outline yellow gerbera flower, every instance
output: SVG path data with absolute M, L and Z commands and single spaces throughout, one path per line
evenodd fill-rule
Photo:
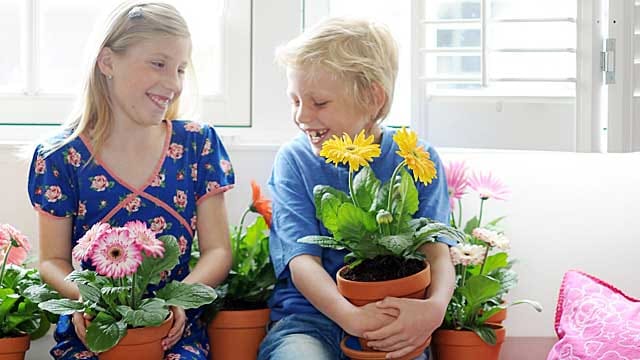
M 379 144 L 374 144 L 374 135 L 365 138 L 364 129 L 352 140 L 349 135 L 345 133 L 342 137 L 342 139 L 335 135 L 324 143 L 320 152 L 320 155 L 326 158 L 327 163 L 333 162 L 336 166 L 340 163 L 344 164 L 348 163 L 351 171 L 355 172 L 362 166 L 368 166 L 370 161 L 379 156 L 381 151 Z
M 430 158 L 430 154 L 425 150 L 423 145 L 418 146 L 418 139 L 417 134 L 413 131 L 408 130 L 403 127 L 403 128 L 394 134 L 393 139 L 397 144 L 399 149 L 396 153 L 402 157 L 403 157 L 408 167 L 413 171 L 414 179 L 419 181 L 426 185 L 430 184 L 435 177 L 436 179 L 436 171 L 434 163 Z

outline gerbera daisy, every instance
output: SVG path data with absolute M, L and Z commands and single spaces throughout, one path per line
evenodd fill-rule
M 271 227 L 272 209 L 271 205 L 271 201 L 262 195 L 260 186 L 253 180 L 251 181 L 252 195 L 252 203 L 250 207 L 250 210 L 258 213 L 264 217 L 265 221 L 269 227 Z
M 162 257 L 164 253 L 164 245 L 162 241 L 157 239 L 154 232 L 146 226 L 146 224 L 138 220 L 134 221 L 130 221 L 123 226 L 128 229 L 129 229 L 131 237 L 140 245 L 141 249 L 147 256 Z
M 0 247 L 2 247 L 4 251 L 4 255 L 7 256 L 7 262 L 16 265 L 20 265 L 25 261 L 30 250 L 30 244 L 27 238 L 19 231 L 9 224 L 1 224 L 2 234 L 0 234 Z
M 73 249 L 72 254 L 73 258 L 78 262 L 86 261 L 89 257 L 95 241 L 102 233 L 110 229 L 110 225 L 106 223 L 96 223 L 79 239 L 76 245 Z
M 430 184 L 435 177 L 436 179 L 436 172 L 435 165 L 430 158 L 430 154 L 425 150 L 423 145 L 418 146 L 418 141 L 417 134 L 413 131 L 408 130 L 404 127 L 393 135 L 393 139 L 399 147 L 399 149 L 396 153 L 402 157 L 409 168 L 413 171 L 414 179 L 421 182 L 426 185 Z
M 479 245 L 463 244 L 458 245 L 450 248 L 450 253 L 453 265 L 457 265 L 460 264 L 465 266 L 472 265 L 477 265 L 483 263 L 484 257 L 485 247 Z
M 456 201 L 462 198 L 465 193 L 467 185 L 467 178 L 466 173 L 467 169 L 465 161 L 454 161 L 448 163 L 444 166 L 449 194 L 449 198 L 451 210 L 454 210 L 456 206 Z
M 142 260 L 142 255 L 140 245 L 132 237 L 128 228 L 113 228 L 104 232 L 95 242 L 91 256 L 92 263 L 96 268 L 96 272 L 101 275 L 113 278 L 121 278 L 135 273 Z
M 468 186 L 478 193 L 481 199 L 485 200 L 489 199 L 506 200 L 510 192 L 507 186 L 500 180 L 493 177 L 492 173 L 483 173 L 475 172 L 468 180 Z
M 374 158 L 379 156 L 381 152 L 379 144 L 373 144 L 374 136 L 365 137 L 363 129 L 352 141 L 349 135 L 345 133 L 341 139 L 335 135 L 324 143 L 321 150 L 320 155 L 326 158 L 327 163 L 333 162 L 336 166 L 340 163 L 345 164 L 349 164 L 350 172 L 355 172 L 362 166 L 367 166 Z

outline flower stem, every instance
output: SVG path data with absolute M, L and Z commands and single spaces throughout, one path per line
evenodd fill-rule
M 235 242 L 233 248 L 233 252 L 232 257 L 234 260 L 236 256 L 238 256 L 240 244 L 240 238 L 241 240 L 243 226 L 246 215 L 252 210 L 248 207 L 243 214 L 241 218 L 239 226 L 237 230 L 237 234 Z
M 462 203 L 460 198 L 457 199 L 458 203 L 458 223 L 461 227 L 462 225 Z
M 131 308 L 135 310 L 136 308 L 135 288 L 136 286 L 136 274 L 135 271 L 132 275 L 131 282 Z
M 478 223 L 478 227 L 482 227 L 481 226 L 482 221 L 481 223 L 483 212 L 483 205 L 485 201 L 485 199 L 483 198 L 481 198 L 481 202 L 479 214 Z
M 488 252 L 489 252 L 490 247 L 487 243 L 486 247 L 485 252 L 483 259 L 482 265 L 479 274 L 482 275 L 484 271 L 486 261 L 488 256 Z
M 450 214 L 451 218 L 451 225 L 455 228 L 457 229 L 458 227 L 456 224 L 455 216 L 453 212 L 453 210 Z
M 350 195 L 351 198 L 354 205 L 359 208 L 360 207 L 354 194 L 353 181 L 353 172 L 350 168 L 349 173 L 348 180 L 348 184 Z
M 392 214 L 391 207 L 391 206 L 393 190 L 395 179 L 398 173 L 402 167 L 406 164 L 406 160 L 404 160 L 398 164 L 394 170 L 390 179 L 389 183 L 389 187 L 388 202 L 387 211 Z
M 1 268 L 0 269 L 0 288 L 3 287 L 3 282 L 6 264 L 8 259 L 9 254 L 12 248 L 12 243 L 10 242 L 4 257 Z
M 464 287 L 466 279 L 466 274 L 467 266 L 462 266 L 462 278 L 460 287 Z

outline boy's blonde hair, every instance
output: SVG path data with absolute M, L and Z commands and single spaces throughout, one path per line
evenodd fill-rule
M 190 34 L 187 24 L 176 8 L 166 3 L 156 2 L 127 1 L 120 4 L 110 15 L 105 27 L 99 35 L 99 46 L 91 50 L 91 61 L 81 97 L 72 114 L 62 127 L 71 135 L 44 146 L 43 151 L 46 156 L 68 143 L 83 133 L 90 133 L 95 156 L 99 152 L 110 132 L 112 125 L 112 104 L 108 92 L 107 80 L 98 67 L 98 58 L 103 48 L 110 48 L 115 54 L 123 54 L 131 45 L 160 36 L 173 36 L 190 38 Z M 165 118 L 170 120 L 176 118 L 179 113 L 179 98 L 175 98 L 168 108 Z
M 363 109 L 373 101 L 371 90 L 373 83 L 378 83 L 383 89 L 386 95 L 386 101 L 374 120 L 381 121 L 388 115 L 392 103 L 396 78 L 398 70 L 398 52 L 396 43 L 388 28 L 384 25 L 371 20 L 341 17 L 327 18 L 276 50 L 276 61 L 283 66 L 295 68 L 309 68 L 312 75 L 317 66 L 329 72 L 345 83 L 348 96 L 354 99 L 355 104 Z

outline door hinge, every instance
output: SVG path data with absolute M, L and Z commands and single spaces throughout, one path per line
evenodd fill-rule
M 600 51 L 600 69 L 604 72 L 605 76 L 605 84 L 615 84 L 615 53 L 616 39 L 610 38 L 605 39 L 604 47 L 605 51 Z

